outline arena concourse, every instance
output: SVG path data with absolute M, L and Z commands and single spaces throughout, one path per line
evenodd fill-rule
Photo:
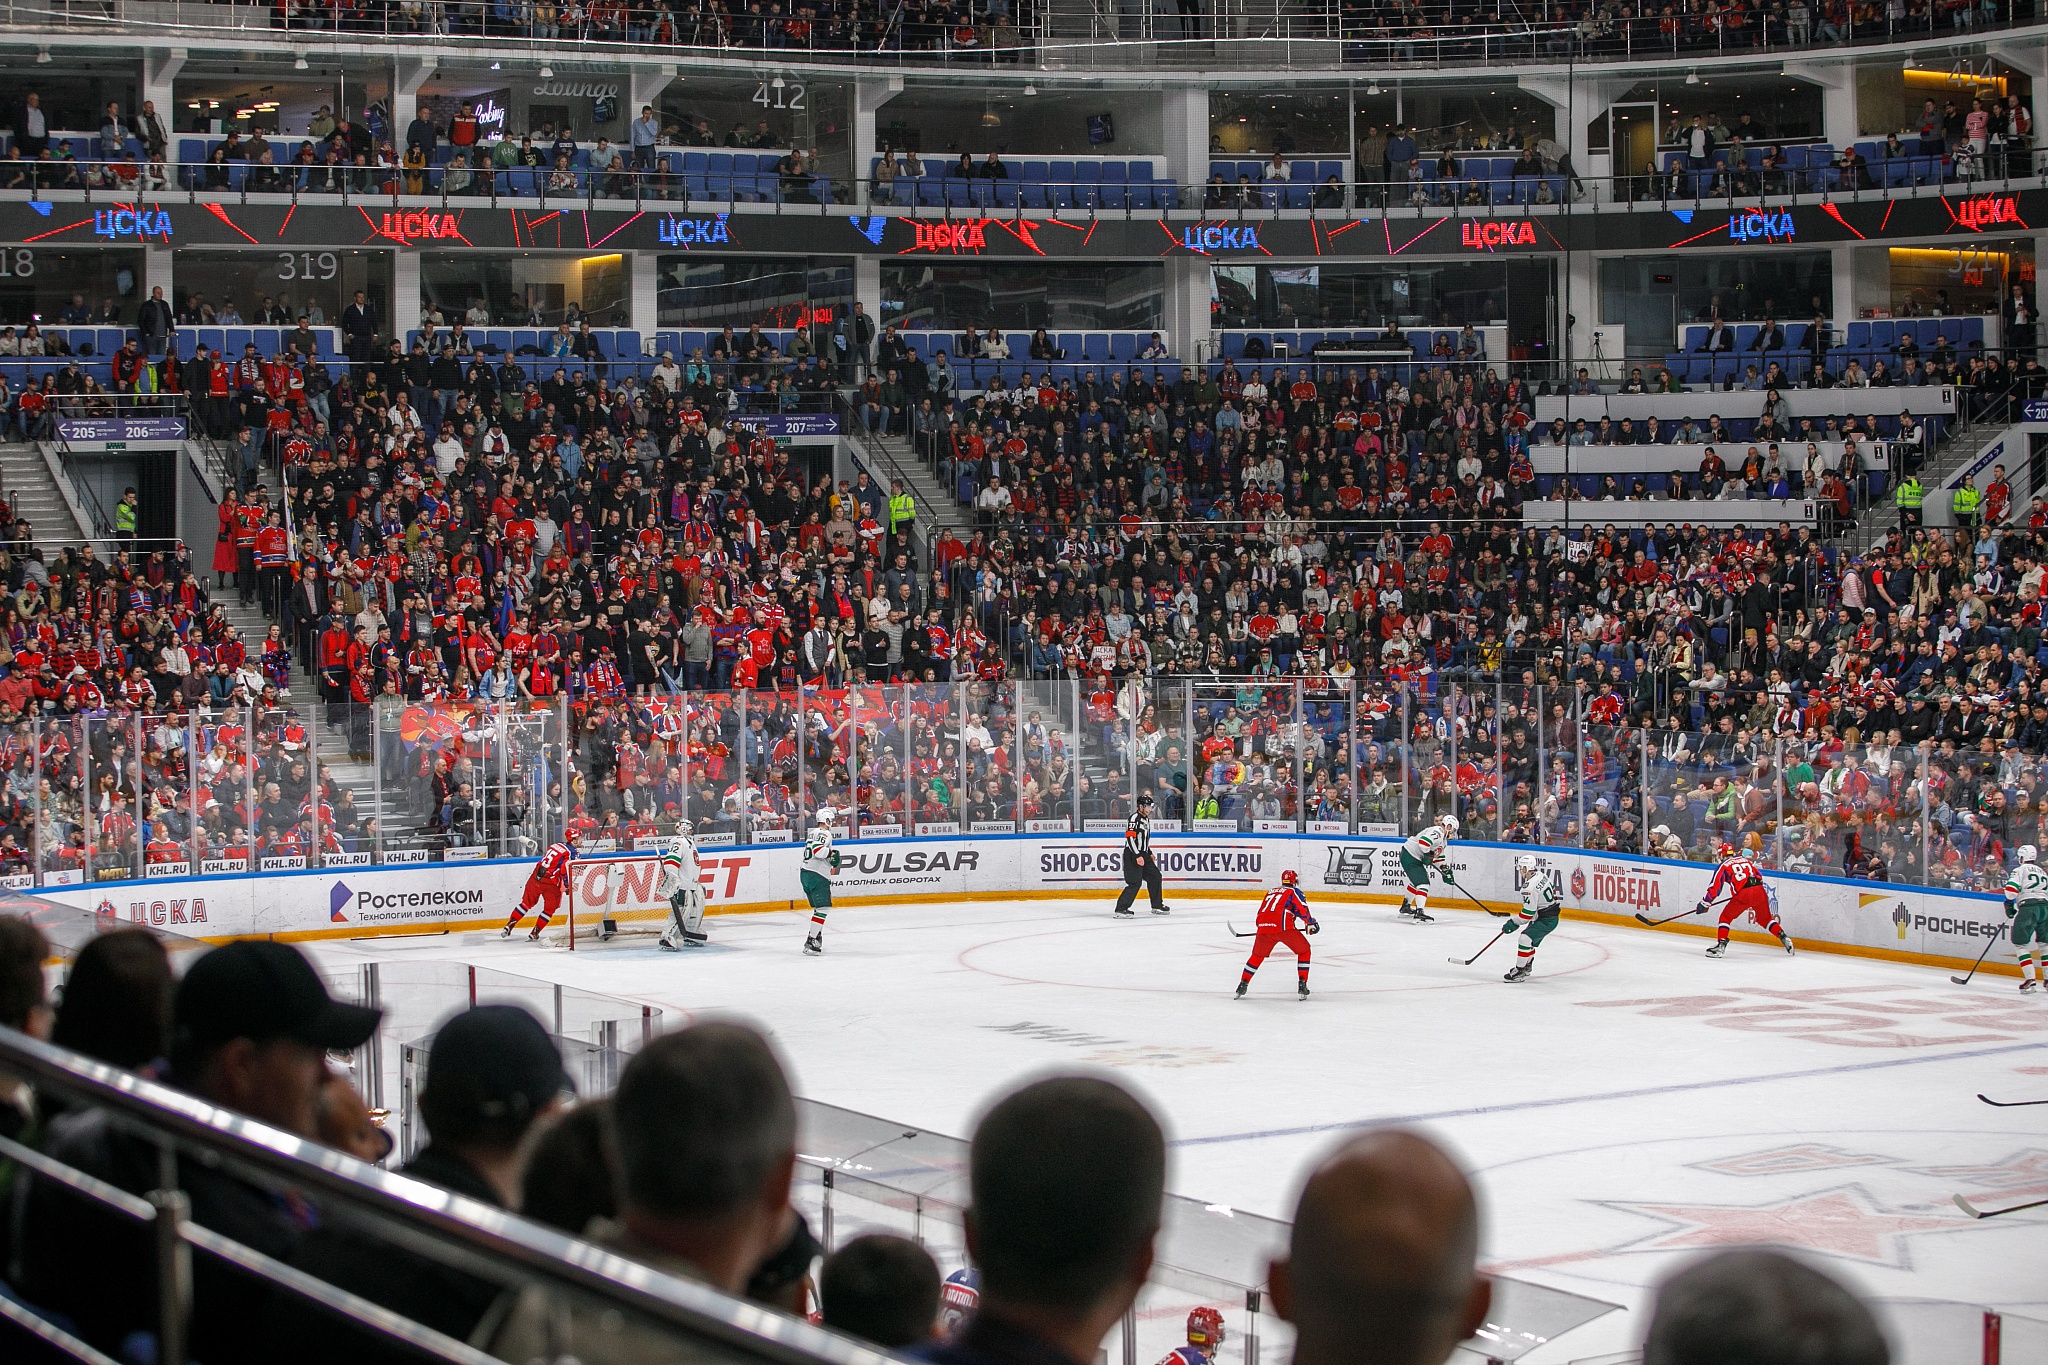
M 2048 779 L 2048 388 L 2035 309 L 2048 184 L 2031 117 L 2048 31 L 2028 0 L 1516 5 L 1242 0 L 725 4 L 26 2 L 0 15 L 0 654 L 0 1359 L 98 1362 L 670 1360 L 876 1365 L 885 1350 L 947 1365 L 1947 1362 L 2048 1361 L 2040 1250 L 2048 1216 Z

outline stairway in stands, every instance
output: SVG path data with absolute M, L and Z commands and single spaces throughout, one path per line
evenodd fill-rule
M 65 500 L 39 446 L 32 443 L 0 443 L 0 489 L 11 506 L 17 521 L 30 523 L 39 542 L 52 547 L 76 542 L 89 534 L 89 528 L 82 528 Z
M 958 502 L 952 489 L 944 479 L 924 464 L 907 435 L 890 435 L 876 439 L 903 477 L 917 504 L 920 527 L 931 541 L 949 527 L 963 540 L 971 539 L 974 528 L 974 515 L 971 508 Z
M 321 771 L 327 776 L 337 797 L 343 788 L 352 791 L 356 808 L 367 816 L 375 816 L 387 849 L 417 844 L 418 823 L 407 809 L 403 792 L 386 789 L 379 800 L 374 764 L 356 760 L 349 754 L 347 730 L 343 725 L 326 723 L 327 707 L 320 699 L 315 679 L 301 667 L 295 655 L 288 704 L 306 725 Z M 243 605 L 232 585 L 224 590 L 212 589 L 210 575 L 206 581 L 228 619 L 238 628 L 254 662 L 271 623 L 257 604 Z M 274 507 L 282 493 L 282 484 L 276 472 L 265 466 L 259 478 Z

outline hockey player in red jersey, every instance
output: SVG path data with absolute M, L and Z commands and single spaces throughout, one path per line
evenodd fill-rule
M 1236 998 L 1243 998 L 1256 971 L 1276 945 L 1285 945 L 1297 956 L 1298 996 L 1304 999 L 1309 995 L 1310 946 L 1300 926 L 1305 926 L 1308 934 L 1319 933 L 1319 925 L 1309 912 L 1305 899 L 1298 888 L 1298 873 L 1291 868 L 1282 872 L 1280 887 L 1266 894 L 1257 913 L 1257 930 L 1254 944 L 1235 992 Z
M 1709 957 L 1724 957 L 1733 925 L 1747 914 L 1760 926 L 1777 938 L 1788 954 L 1794 952 L 1794 944 L 1780 922 L 1756 864 L 1747 855 L 1739 855 L 1734 847 L 1724 842 L 1716 850 L 1721 863 L 1694 913 L 1705 913 L 1713 902 L 1725 893 L 1727 898 L 1719 916 L 1716 943 L 1706 952 Z
M 538 943 L 542 932 L 559 909 L 571 874 L 575 857 L 574 840 L 576 835 L 572 832 L 547 848 L 530 874 L 521 895 L 521 899 L 502 932 L 501 937 L 509 938 L 523 917 L 538 906 L 540 911 L 536 924 L 528 936 L 530 941 Z
M 1187 1344 L 1177 1348 L 1161 1359 L 1158 1365 L 1212 1365 L 1225 1336 L 1224 1320 L 1219 1310 L 1208 1306 L 1200 1306 L 1190 1311 L 1186 1326 Z

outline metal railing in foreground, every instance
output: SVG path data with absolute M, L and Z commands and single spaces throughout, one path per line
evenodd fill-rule
M 157 1296 L 156 1359 L 163 1365 L 183 1365 L 194 1304 L 192 1253 L 214 1258 L 284 1294 L 309 1301 L 334 1316 L 402 1344 L 424 1358 L 481 1365 L 491 1356 L 296 1270 L 190 1219 L 189 1201 L 177 1186 L 178 1157 L 195 1158 L 221 1173 L 274 1192 L 287 1191 L 320 1207 L 322 1218 L 513 1289 L 534 1286 L 601 1302 L 606 1309 L 657 1325 L 693 1342 L 706 1360 L 779 1365 L 882 1365 L 891 1358 L 770 1310 L 654 1270 L 503 1211 L 367 1164 L 161 1085 L 11 1031 L 0 1030 L 0 1069 L 75 1107 L 95 1107 L 112 1113 L 118 1126 L 161 1149 L 162 1186 L 140 1194 L 119 1190 L 11 1140 L 0 1139 L 0 1154 L 93 1205 L 153 1230 L 154 1269 L 166 1291 Z M 96 1362 L 106 1358 L 23 1306 L 0 1299 L 0 1341 L 30 1334 L 66 1358 Z

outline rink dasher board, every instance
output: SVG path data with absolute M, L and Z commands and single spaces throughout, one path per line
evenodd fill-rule
M 255 935 L 298 941 L 502 927 L 534 864 L 520 859 L 168 878 L 136 883 L 43 888 L 34 894 L 121 921 L 149 924 L 212 942 Z M 926 836 L 840 843 L 848 863 L 833 885 L 838 906 L 1113 897 L 1123 887 L 1121 838 L 1084 833 Z M 1923 965 L 1967 966 L 2008 925 L 1999 896 L 1766 871 L 1785 927 L 1802 946 Z M 1397 838 L 1308 834 L 1156 834 L 1153 843 L 1167 887 L 1211 897 L 1257 899 L 1292 867 L 1311 903 L 1394 904 L 1404 892 Z M 1702 897 L 1714 870 L 1705 865 L 1541 846 L 1458 841 L 1450 847 L 1458 888 L 1433 883 L 1433 908 L 1472 909 L 1461 888 L 1496 910 L 1518 904 L 1514 859 L 1529 852 L 1562 874 L 1567 916 L 1640 928 L 1637 913 L 1656 919 L 1680 913 Z M 705 847 L 699 857 L 710 915 L 802 909 L 799 844 Z M 574 873 L 577 932 L 593 932 L 605 914 L 627 925 L 664 920 L 656 856 L 630 852 L 579 859 Z M 1712 912 L 1667 926 L 1667 931 L 1711 933 Z M 1735 936 L 1763 943 L 1759 927 L 1744 919 Z M 1996 953 L 1982 970 L 2016 974 Z

